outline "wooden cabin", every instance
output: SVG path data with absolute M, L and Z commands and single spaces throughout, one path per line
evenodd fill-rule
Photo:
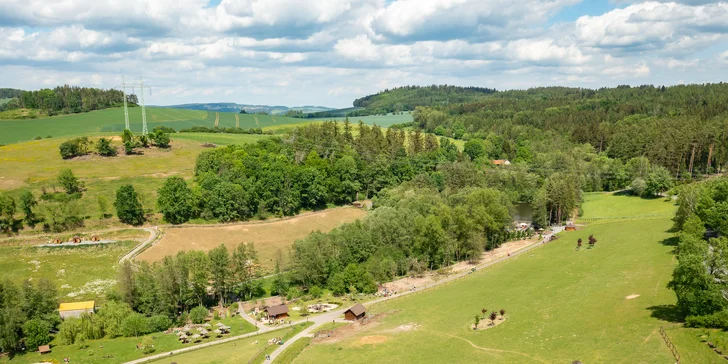
M 95 311 L 95 301 L 85 301 L 81 302 L 61 303 L 58 310 L 60 315 L 61 319 L 65 319 L 69 317 L 73 317 L 78 318 L 84 313 L 88 313 L 93 314 Z
M 279 305 L 265 308 L 264 312 L 265 311 L 270 319 L 281 319 L 286 318 L 290 315 L 288 315 L 289 310 L 287 305 L 283 304 Z
M 357 321 L 364 318 L 366 315 L 366 308 L 361 304 L 357 304 L 347 310 L 344 314 L 346 320 L 351 321 Z

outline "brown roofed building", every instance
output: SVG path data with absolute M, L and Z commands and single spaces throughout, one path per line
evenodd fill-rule
M 265 311 L 270 319 L 279 319 L 286 318 L 290 315 L 288 315 L 289 310 L 287 305 L 283 304 L 279 305 L 265 308 L 264 312 Z
M 366 315 L 366 311 L 365 307 L 361 304 L 357 304 L 347 310 L 344 314 L 346 320 L 350 321 L 354 321 L 359 320 L 365 317 Z
M 510 161 L 506 160 L 492 160 L 492 163 L 495 165 L 510 165 L 511 163 Z

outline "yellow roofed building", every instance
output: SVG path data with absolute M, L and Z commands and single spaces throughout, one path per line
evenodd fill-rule
M 61 303 L 58 310 L 61 318 L 65 319 L 69 317 L 80 317 L 84 313 L 95 313 L 95 301 L 84 301 L 82 302 Z

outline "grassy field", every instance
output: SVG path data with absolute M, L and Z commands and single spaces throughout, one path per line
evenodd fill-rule
M 241 243 L 253 242 L 258 253 L 260 261 L 264 269 L 269 270 L 273 268 L 276 255 L 279 250 L 283 253 L 284 260 L 288 256 L 287 251 L 294 241 L 305 237 L 311 232 L 316 230 L 327 232 L 344 223 L 359 219 L 366 215 L 365 211 L 356 208 L 342 207 L 313 213 L 283 220 L 263 223 L 259 222 L 211 227 L 187 227 L 166 229 L 165 233 L 162 239 L 137 257 L 138 260 L 153 261 L 161 260 L 164 256 L 177 254 L 177 252 L 187 250 L 200 250 L 207 251 L 224 243 L 230 250 Z
M 306 328 L 308 324 L 301 324 L 289 329 L 284 329 L 259 335 L 229 343 L 221 344 L 213 347 L 197 350 L 192 352 L 174 356 L 163 360 L 155 361 L 155 363 L 168 363 L 173 362 L 181 364 L 209 363 L 213 364 L 242 363 L 246 363 L 264 348 L 266 347 L 268 340 L 274 337 L 282 337 L 284 341 L 290 337 Z M 258 362 L 263 362 L 266 354 L 260 354 Z M 265 352 L 271 353 L 275 346 L 271 346 Z
M 31 140 L 37 136 L 45 138 L 49 136 L 56 137 L 65 137 L 87 135 L 99 135 L 105 133 L 121 134 L 125 126 L 123 108 L 114 108 L 84 113 L 25 120 L 0 120 L 0 144 L 8 144 Z M 218 126 L 223 127 L 236 127 L 236 114 L 241 128 L 265 127 L 286 124 L 298 123 L 302 120 L 278 116 L 241 114 L 231 113 L 218 113 L 205 111 L 151 107 L 146 107 L 149 131 L 159 124 L 177 129 L 189 128 L 195 126 L 202 126 L 213 127 L 219 114 Z M 129 108 L 129 115 L 132 132 L 141 132 L 141 107 Z
M 394 124 L 399 124 L 413 121 L 412 113 L 403 113 L 405 114 L 395 115 L 390 114 L 386 115 L 360 116 L 362 117 L 349 117 L 350 122 L 353 124 L 358 124 L 359 120 L 363 121 L 366 124 L 371 125 L 375 124 L 384 127 L 388 127 Z M 342 121 L 346 119 L 346 117 L 337 117 L 333 118 L 329 118 L 313 119 L 314 120 L 322 121 L 323 120 L 338 120 Z
M 172 135 L 172 140 L 179 140 L 192 141 L 200 143 L 210 143 L 223 146 L 227 145 L 253 143 L 261 139 L 269 137 L 269 135 L 249 134 L 236 134 L 214 133 L 179 133 Z
M 142 341 L 143 337 L 138 337 L 92 340 L 87 342 L 89 348 L 81 349 L 76 345 L 67 346 L 63 345 L 56 346 L 54 342 L 51 342 L 52 353 L 41 356 L 35 352 L 17 356 L 10 361 L 6 358 L 0 359 L 0 363 L 20 364 L 31 363 L 37 363 L 43 359 L 54 359 L 63 364 L 63 358 L 68 357 L 72 363 L 96 364 L 120 363 L 164 352 L 178 349 L 192 345 L 179 342 L 176 335 L 159 332 L 147 335 L 153 338 L 155 352 L 150 354 L 144 354 L 136 348 L 136 344 Z M 214 320 L 213 323 L 219 321 L 231 327 L 231 333 L 227 337 L 248 333 L 257 330 L 254 326 L 238 316 L 219 320 Z M 202 340 L 202 343 L 213 341 L 217 339 L 211 338 Z
M 673 218 L 676 206 L 674 201 L 663 198 L 647 199 L 638 198 L 629 194 L 621 193 L 585 193 L 583 197 L 584 201 L 582 205 L 583 215 L 577 220 L 578 222 L 603 223 L 636 219 Z
M 140 242 L 136 241 L 125 241 L 117 243 L 94 246 L 52 247 L 45 248 L 28 246 L 0 246 L 0 267 L 3 272 L 3 278 L 19 283 L 28 278 L 37 279 L 44 277 L 52 279 L 56 284 L 62 302 L 70 302 L 96 298 L 106 292 L 115 282 L 117 275 L 116 271 L 119 259 Z
M 461 363 L 483 362 L 544 363 L 568 363 L 572 361 L 622 363 L 663 363 L 674 362 L 658 331 L 660 326 L 667 325 L 662 308 L 675 303 L 675 296 L 666 286 L 674 266 L 669 219 L 629 221 L 591 226 L 583 230 L 563 234 L 560 239 L 525 255 L 439 288 L 372 307 L 369 313 L 375 317 L 374 323 L 351 330 L 347 335 L 313 344 L 304 350 L 295 363 L 345 362 L 350 363 L 369 363 L 374 358 L 396 358 L 400 362 L 438 362 Z M 473 332 L 469 327 L 482 308 L 507 310 L 507 320 L 498 327 Z M 599 240 L 595 249 L 574 250 L 577 238 L 586 239 L 591 233 Z M 583 207 L 609 210 L 603 203 L 592 201 Z M 636 198 L 634 212 L 640 212 L 639 203 L 654 203 Z

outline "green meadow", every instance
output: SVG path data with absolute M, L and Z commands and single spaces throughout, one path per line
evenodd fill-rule
M 594 225 L 574 232 L 562 233 L 559 239 L 513 259 L 440 287 L 373 306 L 369 313 L 375 321 L 350 333 L 336 343 L 318 342 L 305 348 L 295 363 L 345 362 L 350 363 L 369 363 L 374 358 L 396 358 L 398 362 L 499 363 L 568 363 L 577 360 L 587 363 L 664 363 L 675 362 L 657 330 L 662 326 L 672 327 L 671 311 L 676 295 L 666 287 L 674 267 L 672 223 L 669 218 L 625 221 Z M 613 203 L 629 203 L 631 214 L 640 215 L 643 211 L 652 211 L 657 201 L 606 194 L 586 199 L 584 211 L 609 212 Z M 498 326 L 476 331 L 471 329 L 475 316 L 484 308 L 490 310 L 506 309 L 506 320 Z M 592 234 L 598 240 L 596 247 L 576 249 L 576 239 L 586 240 Z M 672 203 L 658 202 L 664 211 L 675 211 Z M 679 336 L 675 342 L 679 349 L 683 337 Z M 698 347 L 693 340 L 687 347 Z

